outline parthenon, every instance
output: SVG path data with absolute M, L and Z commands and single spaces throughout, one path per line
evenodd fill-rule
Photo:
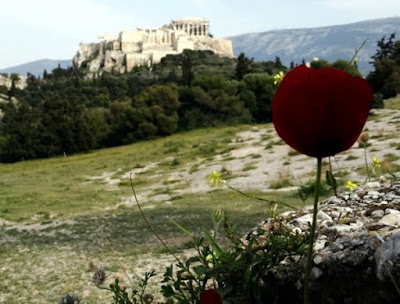
M 144 65 L 148 66 L 160 62 L 162 58 L 169 54 L 180 54 L 184 49 L 197 50 L 211 50 L 220 55 L 232 57 L 233 55 L 232 44 L 230 40 L 212 38 L 209 32 L 209 21 L 203 18 L 191 18 L 174 19 L 170 23 L 159 28 L 139 28 L 135 31 L 129 30 L 124 30 L 117 34 L 104 34 L 99 36 L 100 42 L 96 43 L 81 43 L 79 50 L 73 59 L 74 66 L 79 67 L 85 66 L 90 73 L 96 73 L 104 71 L 129 72 L 136 66 L 140 66 Z
M 177 19 L 173 20 L 170 24 L 172 27 L 174 31 L 183 31 L 189 35 L 190 36 L 208 36 L 209 32 L 209 23 L 210 22 L 205 19 L 197 18 L 184 18 L 180 19 Z

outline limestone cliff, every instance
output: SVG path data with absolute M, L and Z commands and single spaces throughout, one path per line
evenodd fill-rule
M 79 50 L 72 60 L 75 67 L 80 67 L 87 68 L 89 74 L 93 75 L 105 71 L 110 72 L 114 71 L 122 73 L 131 71 L 136 66 L 150 66 L 161 61 L 162 58 L 169 54 L 180 54 L 184 49 L 197 50 L 210 50 L 222 56 L 226 56 L 233 57 L 232 41 L 228 40 L 211 38 L 209 34 L 209 23 L 206 19 L 196 18 L 185 18 L 173 20 L 169 24 L 157 29 L 143 28 L 139 28 L 135 31 L 124 30 L 117 35 L 109 34 L 105 34 L 99 37 L 101 41 L 97 43 L 81 43 Z

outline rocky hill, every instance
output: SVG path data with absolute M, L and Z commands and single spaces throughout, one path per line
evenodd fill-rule
M 257 33 L 250 33 L 227 38 L 232 40 L 235 55 L 237 56 L 242 52 L 258 61 L 272 60 L 278 55 L 284 64 L 289 65 L 292 60 L 296 63 L 300 63 L 303 59 L 310 62 L 314 57 L 322 58 L 331 61 L 338 59 L 349 59 L 354 55 L 354 50 L 360 46 L 366 38 L 368 41 L 358 55 L 360 71 L 365 75 L 373 68 L 369 63 L 370 58 L 376 51 L 376 41 L 380 40 L 385 34 L 387 38 L 392 33 L 396 33 L 396 38 L 400 39 L 400 17 L 388 18 L 364 21 L 350 24 L 315 28 L 291 29 L 276 30 Z
M 209 33 L 209 23 L 206 19 L 189 17 L 191 18 L 173 19 L 170 23 L 159 28 L 139 28 L 135 31 L 125 30 L 116 35 L 112 34 L 105 34 L 99 37 L 100 42 L 90 43 L 81 43 L 78 51 L 73 60 L 74 66 L 87 69 L 89 75 L 94 75 L 98 73 L 115 71 L 120 73 L 129 72 L 136 66 L 150 66 L 161 61 L 162 58 L 168 55 L 181 54 L 185 49 L 194 50 L 210 50 L 219 55 L 233 57 L 232 44 L 230 40 L 218 39 L 213 38 Z

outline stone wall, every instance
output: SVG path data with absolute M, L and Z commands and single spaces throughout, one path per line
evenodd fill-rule
M 161 61 L 162 58 L 170 54 L 178 54 L 182 52 L 186 49 L 195 50 L 210 50 L 221 56 L 233 57 L 232 43 L 230 40 L 214 39 L 209 36 L 209 23 L 206 19 L 198 18 L 183 18 L 174 20 L 169 24 L 157 29 L 145 28 L 138 28 L 136 31 L 128 30 L 121 31 L 118 35 L 105 34 L 98 37 L 102 40 L 97 43 L 81 43 L 78 51 L 73 59 L 74 66 L 87 68 L 89 75 L 96 75 L 104 71 L 130 72 L 135 66 L 150 66 Z

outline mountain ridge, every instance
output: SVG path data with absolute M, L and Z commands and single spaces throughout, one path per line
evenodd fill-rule
M 274 60 L 276 56 L 280 57 L 283 64 L 289 65 L 291 61 L 299 64 L 302 60 L 309 61 L 316 57 L 330 61 L 341 59 L 350 59 L 354 54 L 355 49 L 361 46 L 365 39 L 368 39 L 367 43 L 361 50 L 358 55 L 360 72 L 365 75 L 374 68 L 369 63 L 370 57 L 376 53 L 376 41 L 380 40 L 383 36 L 389 37 L 392 32 L 396 34 L 397 39 L 399 39 L 400 33 L 400 17 L 392 17 L 386 18 L 374 19 L 339 25 L 328 26 L 309 28 L 304 28 L 282 29 L 251 33 L 228 37 L 233 42 L 234 55 L 237 56 L 241 53 L 245 53 L 247 57 L 253 58 L 257 61 Z
M 0 68 L 0 73 L 5 73 L 10 74 L 15 73 L 25 77 L 29 73 L 35 76 L 42 76 L 44 71 L 50 72 L 56 68 L 60 65 L 60 67 L 65 68 L 72 67 L 72 59 L 68 60 L 69 59 L 49 59 L 45 58 L 13 66 L 1 69 Z

